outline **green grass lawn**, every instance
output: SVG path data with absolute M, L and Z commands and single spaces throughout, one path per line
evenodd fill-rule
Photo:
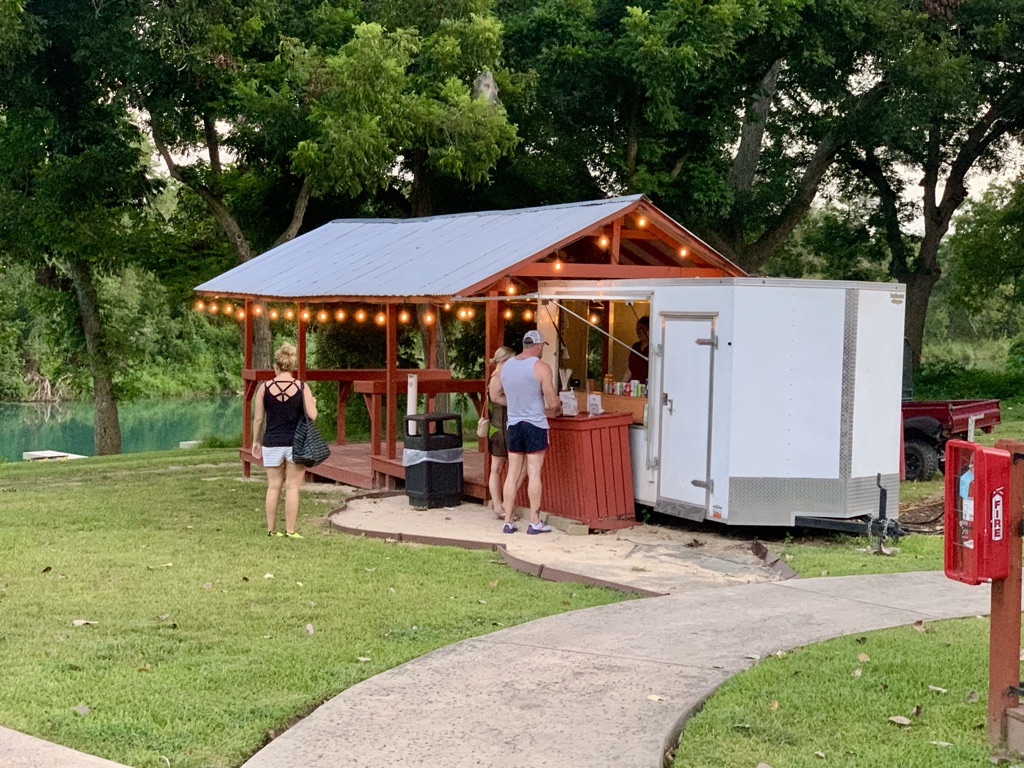
M 305 540 L 271 539 L 264 534 L 262 476 L 245 483 L 231 449 L 134 455 L 44 464 L 13 463 L 0 466 L 0 656 L 3 666 L 0 724 L 135 767 L 213 768 L 239 765 L 265 742 L 268 735 L 350 685 L 440 646 L 546 615 L 625 599 L 615 591 L 539 581 L 509 569 L 491 552 L 392 544 L 328 532 L 322 517 L 344 497 L 338 490 L 304 494 L 299 524 Z

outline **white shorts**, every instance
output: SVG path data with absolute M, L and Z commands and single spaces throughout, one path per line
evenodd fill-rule
M 262 446 L 262 463 L 264 467 L 277 467 L 282 465 L 285 461 L 293 463 L 293 449 L 291 446 L 275 447 Z

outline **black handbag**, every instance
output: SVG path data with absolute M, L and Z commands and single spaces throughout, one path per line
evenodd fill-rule
M 330 455 L 330 449 L 320 433 L 313 420 L 309 419 L 305 411 L 305 401 L 303 392 L 303 415 L 296 428 L 293 443 L 292 459 L 294 463 L 309 467 L 317 466 L 325 461 Z

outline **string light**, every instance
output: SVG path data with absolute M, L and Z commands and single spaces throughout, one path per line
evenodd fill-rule
M 303 310 L 301 314 L 301 319 L 305 322 L 310 320 L 311 314 L 308 310 Z
M 318 313 L 317 318 L 319 322 L 325 322 L 328 320 L 329 316 L 327 312 L 322 310 Z
M 211 303 L 208 307 L 210 313 L 216 313 L 218 310 L 218 305 L 215 303 Z
M 233 309 L 232 305 L 228 304 L 223 305 L 223 310 L 224 314 L 232 314 L 233 310 Z
M 682 247 L 679 249 L 679 253 L 680 257 L 686 257 L 688 252 L 686 247 Z
M 285 319 L 290 320 L 294 319 L 294 311 L 291 309 L 287 309 L 285 312 Z
M 468 318 L 467 310 L 464 308 L 460 308 L 457 313 L 458 318 L 464 320 Z
M 385 313 L 381 312 L 376 315 L 375 322 L 379 325 L 384 325 L 386 322 L 386 317 Z
M 245 318 L 245 311 L 241 309 L 239 309 L 236 314 L 237 319 L 241 320 Z
M 523 312 L 523 320 L 528 322 L 533 320 L 533 312 L 528 309 Z
M 513 313 L 511 309 L 506 309 L 503 314 L 504 319 L 508 320 L 513 318 Z
M 562 263 L 557 257 L 554 263 L 554 269 L 559 272 L 562 268 Z
M 445 303 L 443 307 L 443 308 L 445 311 L 449 311 L 451 308 L 451 304 L 449 303 Z
M 423 315 L 423 322 L 428 325 L 433 323 L 435 319 L 434 315 L 430 312 L 428 312 Z
M 401 323 L 408 323 L 410 319 L 409 311 L 403 310 L 399 314 L 398 318 Z
M 279 317 L 279 311 L 273 307 L 269 312 L 269 318 L 272 320 L 277 320 Z
M 599 321 L 599 317 L 595 314 L 590 315 L 590 321 L 592 325 L 597 325 Z
M 647 221 L 645 217 L 641 216 L 638 220 L 638 225 L 641 229 L 642 228 L 646 226 Z
M 508 296 L 512 296 L 516 295 L 517 290 L 515 284 L 510 281 L 506 291 Z
M 253 314 L 258 316 L 262 315 L 263 310 L 262 305 L 256 303 L 253 307 Z
M 204 302 L 200 300 L 195 303 L 195 310 L 200 311 L 204 310 L 205 306 Z
M 475 315 L 475 310 L 472 308 L 467 308 L 466 313 L 467 318 L 470 319 L 474 317 Z
M 609 244 L 609 239 L 605 236 L 601 236 L 598 241 L 601 248 L 606 248 Z
M 346 312 L 340 309 L 335 312 L 335 319 L 339 322 L 345 321 L 346 316 Z
M 367 314 L 364 309 L 360 309 L 355 313 L 355 318 L 358 322 L 362 323 L 366 320 Z

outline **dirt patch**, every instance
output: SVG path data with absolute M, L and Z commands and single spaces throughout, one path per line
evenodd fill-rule
M 944 500 L 932 498 L 917 501 L 901 506 L 899 516 L 899 523 L 906 532 L 937 535 L 943 533 L 944 527 L 943 515 L 944 511 Z

